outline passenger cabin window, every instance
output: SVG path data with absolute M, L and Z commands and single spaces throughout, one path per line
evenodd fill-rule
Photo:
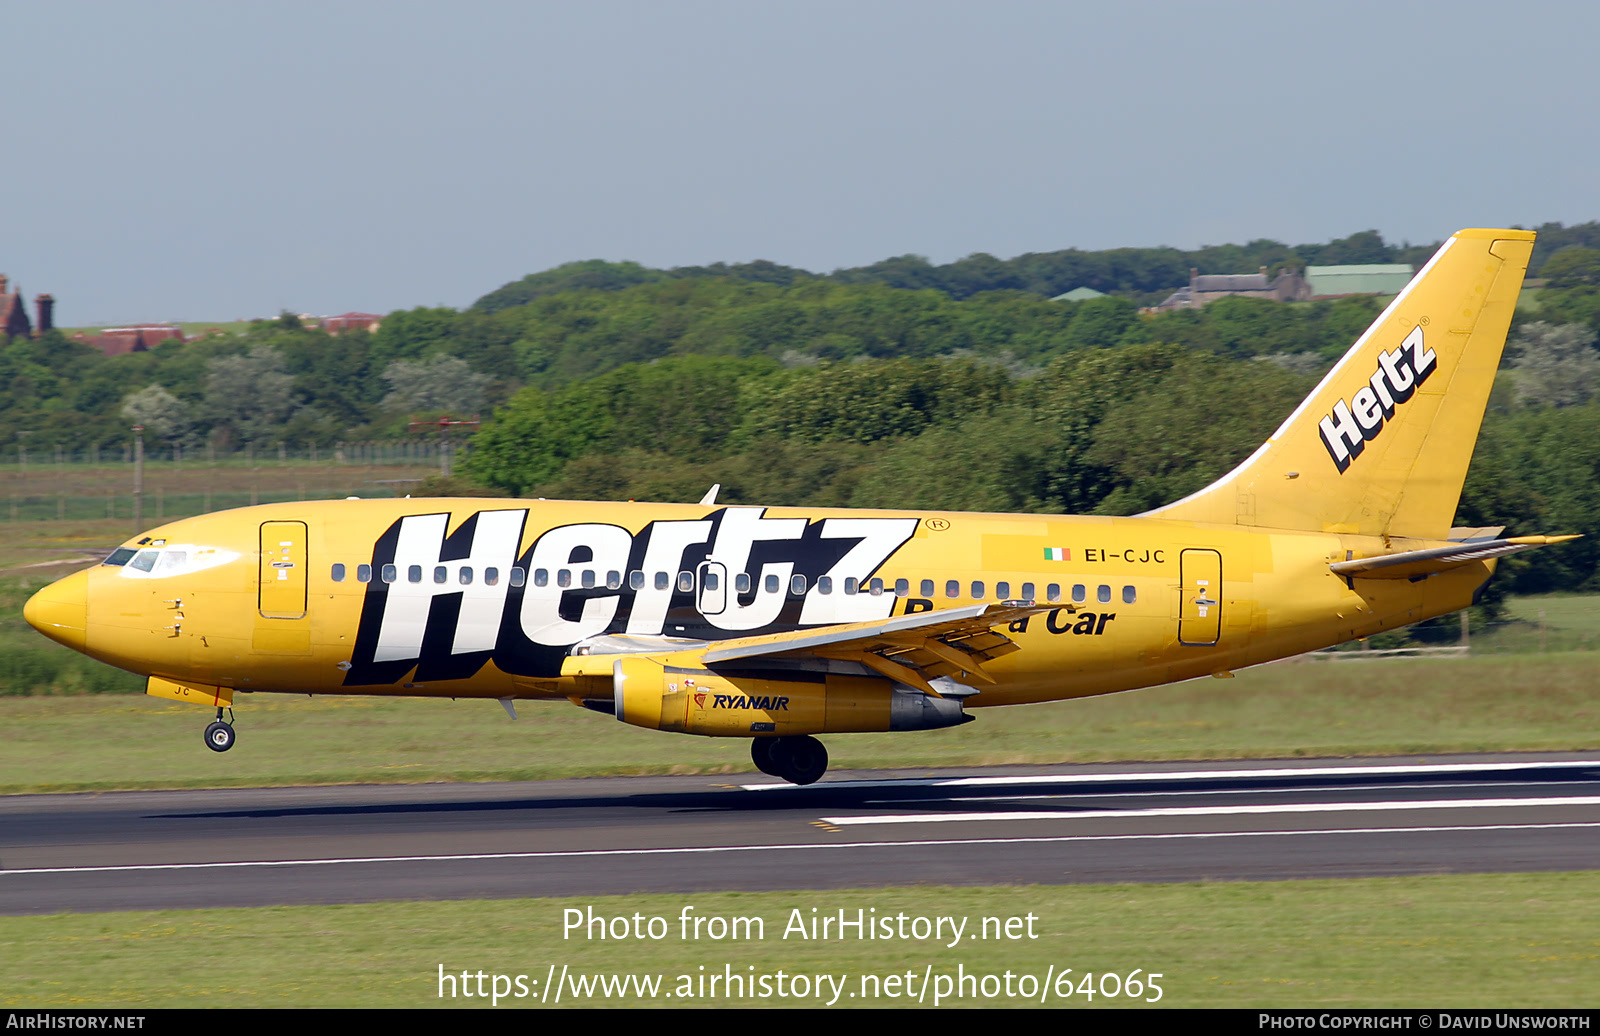
M 499 570 L 494 567 L 488 567 L 484 569 L 483 578 L 484 585 L 494 586 L 499 584 Z
M 831 577 L 825 575 L 819 577 L 816 584 L 817 592 L 822 595 L 830 595 L 833 590 L 833 581 Z
M 764 592 L 772 594 L 780 593 L 781 583 L 780 577 L 775 574 L 769 574 L 764 577 Z
M 524 569 L 520 567 L 514 567 L 510 570 L 509 579 L 510 585 L 514 587 L 520 587 L 524 585 L 526 574 Z
M 1050 583 L 1047 587 L 1047 600 L 1050 602 L 1058 602 L 1061 598 L 1061 588 L 1060 584 Z
M 332 580 L 335 582 L 344 582 L 346 575 L 346 566 L 341 563 L 334 563 L 331 570 Z
M 896 596 L 901 597 L 908 597 L 910 593 L 910 585 L 908 579 L 896 579 L 894 586 L 894 591 Z
M 397 581 L 397 569 L 395 565 L 391 564 L 387 564 L 383 566 L 381 571 L 382 581 L 387 584 L 391 584 Z
M 1099 603 L 1108 603 L 1112 600 L 1111 587 L 1103 584 L 1097 587 L 1097 599 Z
M 971 597 L 974 599 L 983 599 L 985 595 L 985 583 L 982 581 L 973 581 L 971 584 Z
M 549 578 L 548 570 L 540 568 L 534 571 L 534 585 L 538 587 L 548 586 Z M 515 585 L 515 578 L 512 583 Z
M 586 589 L 592 589 L 596 584 L 596 573 L 592 570 L 586 569 L 581 572 L 581 586 Z
M 857 593 L 859 586 L 858 580 L 854 577 L 845 577 L 843 590 L 846 595 L 853 595 Z
M 645 588 L 646 582 L 645 574 L 639 570 L 635 570 L 629 573 L 629 585 L 632 590 L 640 590 Z
M 1087 599 L 1087 592 L 1086 587 L 1082 584 L 1075 584 L 1072 588 L 1072 600 L 1076 603 L 1084 603 Z
M 996 596 L 1001 600 L 1010 600 L 1010 583 L 1006 581 L 997 582 L 995 589 Z
M 751 588 L 751 579 L 748 573 L 736 573 L 734 580 L 734 588 L 737 593 L 742 594 L 749 593 Z
M 572 582 L 570 569 L 559 569 L 556 575 L 556 582 L 558 587 L 563 588 L 570 587 Z
M 923 579 L 920 584 L 921 597 L 930 598 L 934 596 L 935 590 L 935 584 L 933 580 L 929 579 Z
M 790 591 L 792 595 L 799 596 L 803 596 L 806 592 L 806 577 L 801 574 L 796 574 L 791 577 L 790 584 Z
M 1032 601 L 1037 600 L 1035 583 L 1028 582 L 1024 582 L 1021 588 L 1021 598 L 1025 600 Z
M 473 582 L 474 576 L 474 571 L 472 567 L 468 566 L 462 566 L 459 571 L 458 576 L 458 582 L 462 585 L 469 585 Z
M 693 592 L 694 584 L 694 578 L 693 573 L 687 571 L 683 571 L 678 574 L 677 583 L 677 591 L 684 593 L 689 593 Z
M 436 584 L 442 584 L 446 582 L 448 576 L 447 567 L 442 565 L 434 567 L 433 574 L 433 582 Z
M 413 565 L 408 567 L 407 576 L 409 582 L 414 583 L 418 583 L 422 582 L 422 566 L 418 565 Z
M 369 583 L 372 579 L 372 569 L 370 564 L 358 564 L 356 574 L 357 581 L 364 584 Z
M 657 591 L 669 589 L 671 582 L 669 574 L 664 571 L 660 571 L 654 574 L 653 586 Z
M 871 595 L 878 596 L 883 594 L 884 586 L 883 579 L 874 577 L 869 581 L 869 591 Z
M 954 599 L 961 597 L 961 589 L 959 580 L 948 580 L 946 583 L 946 597 Z
M 1123 602 L 1127 604 L 1132 604 L 1136 603 L 1137 597 L 1135 587 L 1129 585 L 1123 587 L 1122 596 Z

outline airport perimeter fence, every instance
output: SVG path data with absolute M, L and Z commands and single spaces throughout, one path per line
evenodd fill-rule
M 211 445 L 186 447 L 147 440 L 144 444 L 144 462 L 154 464 L 266 467 L 274 465 L 321 464 L 379 466 L 440 464 L 441 442 L 425 440 L 340 441 L 330 445 L 308 441 L 296 444 L 286 441 L 247 444 L 236 449 L 220 450 Z M 60 444 L 21 441 L 0 446 L 0 473 L 26 474 L 56 467 L 134 465 L 135 446 L 131 441 L 118 447 L 89 447 L 71 450 Z M 451 442 L 450 450 L 456 461 L 467 456 L 471 441 Z
M 135 465 L 132 445 L 119 450 L 92 447 L 78 450 L 22 444 L 0 448 L 0 522 L 123 520 L 150 523 L 256 504 L 353 496 L 384 497 L 404 495 L 423 480 L 442 471 L 440 442 L 403 441 L 340 442 L 327 447 L 309 442 L 292 449 L 287 442 L 224 451 L 204 446 L 189 450 L 166 445 L 146 446 L 142 465 Z M 451 464 L 466 456 L 466 443 L 449 446 Z M 135 498 L 136 467 L 142 477 L 142 502 Z
M 1600 596 L 1586 598 L 1587 607 L 1575 615 L 1569 610 L 1558 619 L 1544 619 L 1527 602 L 1519 602 L 1518 610 L 1527 612 L 1526 616 L 1472 624 L 1465 642 L 1453 638 L 1441 641 L 1436 630 L 1410 636 L 1404 629 L 1364 642 L 1351 642 L 1299 656 L 1308 660 L 1344 663 L 1399 658 L 1466 658 L 1500 654 L 1534 654 L 1600 651 Z

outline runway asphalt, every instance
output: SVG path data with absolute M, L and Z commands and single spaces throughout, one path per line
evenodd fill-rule
M 521 783 L 327 787 L 18 796 L 0 799 L 0 914 L 431 899 L 598 895 L 647 891 L 822 889 L 895 885 L 1194 881 L 1594 869 L 1600 866 L 1600 759 L 1578 754 L 987 768 L 950 772 L 839 772 L 806 789 L 764 777 L 632 777 Z

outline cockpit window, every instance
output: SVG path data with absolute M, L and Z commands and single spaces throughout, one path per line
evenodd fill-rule
M 190 544 L 182 544 L 162 549 L 153 545 L 144 549 L 122 548 L 108 557 L 105 564 L 121 566 L 120 578 L 162 578 L 193 574 L 226 564 L 239 558 L 239 553 L 213 547 Z
M 169 549 L 161 552 L 158 568 L 158 574 L 168 574 L 183 567 L 187 561 L 188 555 L 186 551 Z

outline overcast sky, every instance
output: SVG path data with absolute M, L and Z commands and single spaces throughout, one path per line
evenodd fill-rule
M 665 266 L 762 259 L 823 271 L 913 252 L 942 263 L 969 254 L 1274 240 L 1316 242 L 1374 227 L 1391 240 L 1434 241 L 1462 227 L 1600 219 L 1599 3 L 1272 3 L 875 2 L 868 0 L 653 2 L 125 2 L 0 2 L 0 155 L 0 269 L 29 294 L 54 292 L 62 325 L 464 305 L 509 280 L 571 260 L 599 257 Z

